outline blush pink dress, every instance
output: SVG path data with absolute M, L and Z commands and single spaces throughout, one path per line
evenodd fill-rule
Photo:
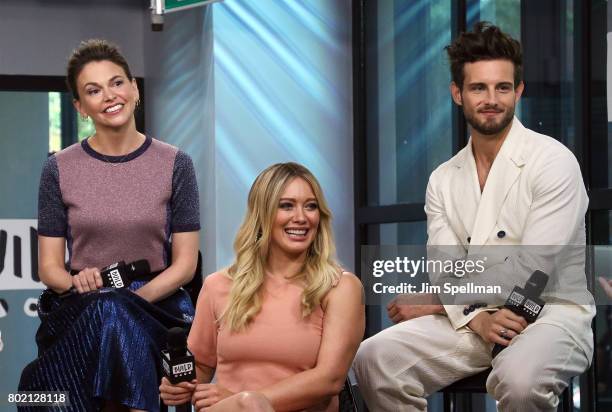
M 301 317 L 301 300 L 302 288 L 285 280 L 267 276 L 264 282 L 263 302 L 261 310 L 244 332 L 232 333 L 224 325 L 217 322 L 227 303 L 232 282 L 225 274 L 218 272 L 207 277 L 197 302 L 195 317 L 188 340 L 188 345 L 197 362 L 215 369 L 217 383 L 233 392 L 254 391 L 264 388 L 293 375 L 315 367 L 322 336 L 324 315 L 323 309 L 319 307 L 307 318 Z M 338 412 L 338 397 L 336 396 L 324 405 L 308 409 L 308 411 Z

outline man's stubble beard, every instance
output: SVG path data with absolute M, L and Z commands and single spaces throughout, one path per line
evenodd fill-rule
M 469 125 L 475 130 L 479 133 L 483 135 L 495 135 L 499 133 L 507 127 L 512 121 L 514 116 L 515 110 L 515 106 L 508 109 L 504 117 L 497 123 L 490 121 L 479 122 L 476 117 L 476 113 L 472 114 L 467 113 L 464 106 L 464 115 Z

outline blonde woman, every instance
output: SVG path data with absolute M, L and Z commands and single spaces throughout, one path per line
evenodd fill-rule
M 172 385 L 164 378 L 160 387 L 161 397 L 170 406 L 192 401 L 198 411 L 256 411 L 337 411 L 339 393 L 364 332 L 364 310 L 361 284 L 355 275 L 342 270 L 334 259 L 334 246 L 331 225 L 331 214 L 316 178 L 304 167 L 295 163 L 281 163 L 267 168 L 256 178 L 248 197 L 248 209 L 234 244 L 236 259 L 230 267 L 207 277 L 196 307 L 196 314 L 188 341 L 197 363 L 197 381 Z M 215 374 L 217 383 L 209 383 Z

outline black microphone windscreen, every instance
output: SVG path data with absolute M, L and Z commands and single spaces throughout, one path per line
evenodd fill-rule
M 143 259 L 144 260 L 138 260 L 133 262 L 129 264 L 130 273 L 134 275 L 147 275 L 151 273 L 149 262 L 147 260 Z
M 532 274 L 528 280 L 526 286 L 526 290 L 527 288 L 532 289 L 536 296 L 540 296 L 545 287 L 548 281 L 549 276 L 542 271 L 536 270 Z
M 184 329 L 179 327 L 174 327 L 168 330 L 167 337 L 167 347 L 169 351 L 186 348 L 187 339 Z

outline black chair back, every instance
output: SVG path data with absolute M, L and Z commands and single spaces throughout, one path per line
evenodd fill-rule
M 189 294 L 194 307 L 196 306 L 197 299 L 203 284 L 202 261 L 202 256 L 201 251 L 198 251 L 198 259 L 196 269 L 193 277 L 191 281 L 182 287 L 189 293 Z

